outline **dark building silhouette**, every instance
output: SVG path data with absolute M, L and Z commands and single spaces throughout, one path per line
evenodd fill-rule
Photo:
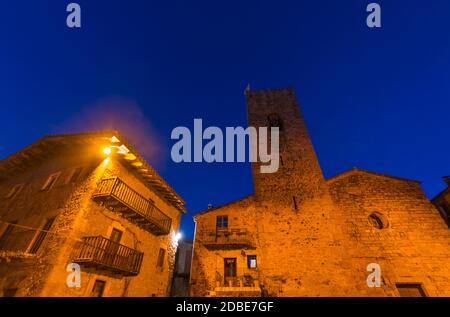
M 444 176 L 443 179 L 446 183 L 447 184 L 447 188 L 445 189 L 435 197 L 432 199 L 432 203 L 434 204 L 449 227 L 450 229 L 450 176 Z
M 172 289 L 171 295 L 177 297 L 185 297 L 189 296 L 189 283 L 191 266 L 192 254 L 193 241 L 183 240 L 179 242 L 177 250 L 176 255 L 175 265 L 173 274 Z

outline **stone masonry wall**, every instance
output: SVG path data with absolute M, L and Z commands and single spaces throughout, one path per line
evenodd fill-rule
M 355 170 L 337 176 L 329 180 L 330 189 L 333 195 L 333 199 L 337 206 L 344 211 L 341 221 L 345 223 L 346 233 L 350 246 L 345 255 L 351 259 L 355 291 L 355 295 L 383 295 L 394 296 L 398 295 L 395 283 L 420 283 L 428 294 L 434 296 L 450 296 L 450 269 L 449 265 L 450 251 L 450 231 L 436 209 L 425 196 L 419 183 Z M 382 269 L 383 284 L 381 289 L 366 288 L 365 281 L 367 275 L 366 266 L 371 262 L 380 264 Z M 369 223 L 368 216 L 374 212 L 382 213 L 388 226 L 383 229 L 377 229 Z
M 223 257 L 237 257 L 237 270 L 242 272 L 247 269 L 244 254 L 257 254 L 257 269 L 250 272 L 258 278 L 264 295 L 277 296 L 399 296 L 395 283 L 419 283 L 428 295 L 441 296 L 450 296 L 449 266 L 450 250 L 450 232 L 435 208 L 426 197 L 417 182 L 356 170 L 344 173 L 328 180 L 324 179 L 292 90 L 281 89 L 271 91 L 251 92 L 247 94 L 249 125 L 259 127 L 268 125 L 267 115 L 277 113 L 281 120 L 280 153 L 283 163 L 277 173 L 261 175 L 258 164 L 252 164 L 255 195 L 195 215 L 196 229 L 190 293 L 195 296 L 202 296 L 214 289 L 224 272 Z M 208 250 L 203 244 L 204 233 L 214 231 L 217 215 L 227 215 L 235 223 L 254 233 L 256 250 Z M 370 273 L 366 270 L 369 263 L 376 263 L 381 266 L 382 286 L 378 288 L 368 287 L 366 279 Z M 377 211 L 389 225 L 382 229 L 375 228 L 368 216 Z M 234 227 L 230 219 L 229 227 Z
M 0 220 L 9 222 L 19 220 L 19 224 L 39 229 L 47 217 L 57 216 L 50 233 L 46 237 L 40 249 L 36 255 L 19 258 L 0 258 L 0 292 L 6 289 L 18 288 L 17 296 L 89 296 L 96 279 L 107 281 L 104 296 L 167 296 L 170 291 L 170 282 L 176 248 L 176 244 L 172 237 L 178 231 L 180 212 L 167 203 L 147 187 L 129 171 L 113 158 L 105 160 L 105 156 L 100 156 L 92 149 L 81 151 L 66 151 L 54 156 L 42 164 L 0 184 L 0 199 L 5 196 L 13 185 L 21 183 L 27 184 L 17 197 L 0 205 Z M 124 231 L 121 243 L 144 252 L 144 257 L 140 273 L 135 277 L 112 276 L 105 272 L 82 269 L 81 288 L 70 288 L 66 286 L 66 279 L 70 272 L 66 272 L 67 264 L 71 262 L 73 251 L 83 236 L 103 235 L 108 238 L 113 227 Z M 100 179 L 106 176 L 119 176 L 137 191 L 146 197 L 151 198 L 164 213 L 172 218 L 172 227 L 169 235 L 157 237 L 94 202 L 91 197 Z M 36 231 L 19 229 L 14 233 L 17 237 L 12 239 L 16 245 L 11 246 L 25 253 L 36 235 Z M 59 179 L 49 191 L 41 193 L 40 189 L 49 175 L 61 171 Z M 156 261 L 160 247 L 167 251 L 162 271 L 156 267 Z M 80 166 L 84 169 L 78 181 L 72 185 L 67 183 L 75 168 Z M 0 229 L 0 235 L 6 227 L 4 224 Z
M 88 296 L 96 279 L 106 281 L 105 296 L 168 296 L 170 291 L 169 287 L 175 258 L 176 244 L 173 239 L 179 227 L 180 213 L 176 209 L 165 202 L 145 186 L 129 171 L 116 161 L 110 160 L 107 165 L 99 167 L 104 171 L 98 171 L 100 179 L 117 176 L 145 197 L 151 198 L 164 213 L 172 218 L 172 228 L 170 234 L 161 236 L 156 236 L 130 222 L 117 213 L 111 211 L 96 203 L 90 199 L 84 215 L 80 218 L 80 222 L 72 232 L 72 243 L 67 245 L 48 280 L 48 294 L 60 296 Z M 120 243 L 145 253 L 140 272 L 137 276 L 129 277 L 108 274 L 108 272 L 91 269 L 83 269 L 81 278 L 82 282 L 81 288 L 68 288 L 64 285 L 67 274 L 65 268 L 71 261 L 72 252 L 76 245 L 76 241 L 84 236 L 90 236 L 101 235 L 108 238 L 113 228 L 121 230 L 123 235 Z M 157 260 L 160 247 L 167 251 L 162 269 L 157 267 Z

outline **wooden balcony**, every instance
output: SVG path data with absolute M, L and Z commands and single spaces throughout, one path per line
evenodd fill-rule
M 225 230 L 218 230 L 211 232 L 206 232 L 200 235 L 199 238 L 200 242 L 207 248 L 212 250 L 229 249 L 227 250 L 236 249 L 256 249 L 254 242 L 251 235 L 246 230 L 242 229 L 227 229 Z
M 73 262 L 89 267 L 94 267 L 100 270 L 106 270 L 116 274 L 120 274 L 126 276 L 134 276 L 139 273 L 143 258 L 143 253 L 107 239 L 101 236 L 90 236 L 88 237 L 84 237 L 83 240 L 75 250 L 75 254 Z
M 120 178 L 116 177 L 101 180 L 96 191 L 92 198 L 97 202 L 101 202 L 109 209 L 120 213 L 126 218 L 140 226 L 146 230 L 156 235 L 167 235 L 170 231 L 171 223 L 171 219 L 155 206 L 151 200 L 145 198 L 125 183 Z

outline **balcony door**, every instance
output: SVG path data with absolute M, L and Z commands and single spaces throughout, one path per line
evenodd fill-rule
M 226 215 L 216 216 L 216 241 L 218 237 L 225 236 L 227 235 L 228 227 L 228 216 Z
M 118 244 L 120 243 L 123 233 L 123 232 L 115 228 L 113 228 L 113 229 L 110 236 L 110 240 Z
M 121 261 L 120 257 L 118 255 L 119 247 L 120 242 L 122 238 L 123 232 L 115 228 L 113 228 L 105 249 L 104 258 L 105 256 L 105 262 L 113 266 L 119 266 Z
M 225 286 L 232 286 L 233 282 L 236 278 L 237 267 L 236 266 L 236 258 L 225 258 L 224 261 L 224 282 Z

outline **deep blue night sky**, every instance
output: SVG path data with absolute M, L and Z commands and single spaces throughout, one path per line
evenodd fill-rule
M 440 177 L 450 173 L 450 140 L 448 131 L 450 114 L 450 0 L 402 1 L 397 0 L 379 1 L 382 9 L 382 29 L 370 29 L 365 25 L 367 0 L 265 1 L 261 0 L 173 1 L 77 1 L 82 7 L 82 29 L 69 29 L 66 25 L 66 6 L 70 1 L 31 1 L 10 1 L 0 7 L 0 94 L 2 125 L 0 137 L 0 158 L 5 157 L 46 134 L 117 127 L 126 130 L 132 121 L 135 129 L 124 132 L 134 144 L 156 149 L 146 157 L 187 202 L 189 214 L 184 217 L 182 230 L 186 237 L 192 237 L 192 215 L 212 204 L 219 205 L 252 193 L 250 165 L 239 163 L 206 164 L 175 164 L 170 160 L 171 130 L 180 125 L 192 127 L 194 118 L 203 118 L 204 125 L 227 126 L 246 126 L 244 90 L 248 82 L 253 89 L 291 87 L 295 89 L 325 176 L 329 177 L 354 166 L 391 175 L 420 180 L 427 195 L 432 197 L 445 187 Z

